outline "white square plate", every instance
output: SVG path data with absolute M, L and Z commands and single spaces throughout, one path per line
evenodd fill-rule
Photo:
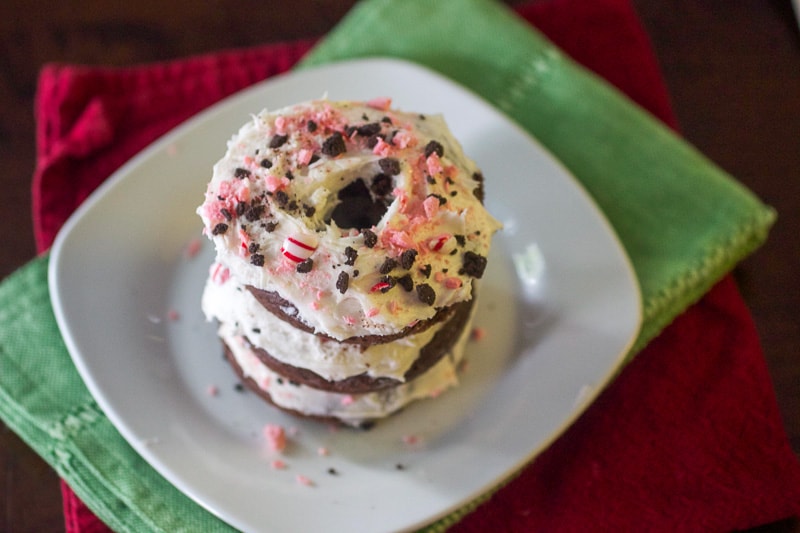
M 297 71 L 254 86 L 205 111 L 159 140 L 124 166 L 81 206 L 59 234 L 51 253 L 50 286 L 56 317 L 71 355 L 90 392 L 123 436 L 158 472 L 195 501 L 236 528 L 248 531 L 413 530 L 451 513 L 488 490 L 526 464 L 568 427 L 613 376 L 637 336 L 641 315 L 639 288 L 629 261 L 608 223 L 575 179 L 525 132 L 471 92 L 420 66 L 395 60 L 367 59 Z M 467 153 L 486 175 L 487 208 L 506 225 L 496 238 L 481 288 L 476 324 L 487 332 L 485 339 L 469 344 L 462 386 L 434 400 L 420 401 L 369 431 L 339 430 L 282 414 L 249 393 L 236 392 L 234 374 L 223 360 L 213 324 L 205 322 L 198 305 L 213 253 L 209 242 L 193 258 L 185 255 L 186 244 L 200 236 L 201 224 L 194 210 L 201 203 L 213 163 L 224 153 L 227 140 L 253 113 L 323 96 L 333 99 L 363 100 L 390 95 L 396 108 L 429 114 L 442 113 Z M 293 428 L 292 444 L 282 457 L 288 468 L 277 471 L 259 430 L 269 422 Z M 312 480 L 313 487 L 295 481 L 299 474 Z

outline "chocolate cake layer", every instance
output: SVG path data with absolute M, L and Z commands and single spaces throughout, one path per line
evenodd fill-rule
M 351 337 L 340 341 L 319 333 L 315 333 L 313 329 L 298 318 L 297 308 L 290 302 L 275 292 L 262 290 L 247 284 L 246 288 L 266 310 L 300 330 L 327 338 L 334 342 L 341 342 L 360 345 L 365 347 L 376 344 L 388 343 L 412 334 L 421 333 L 436 323 L 450 319 L 454 315 L 457 305 L 438 309 L 435 315 L 427 320 L 419 321 L 395 334 L 387 335 L 369 335 L 357 337 Z
M 250 348 L 267 367 L 292 381 L 325 391 L 347 394 L 357 394 L 373 392 L 396 386 L 403 381 L 385 377 L 374 378 L 363 374 L 336 381 L 330 381 L 307 369 L 286 364 L 272 357 L 267 351 L 251 345 Z M 421 347 L 419 356 L 406 372 L 404 376 L 406 382 L 413 380 L 438 362 L 450 349 L 457 340 L 468 323 L 473 305 L 475 299 L 452 306 L 453 315 L 425 346 Z

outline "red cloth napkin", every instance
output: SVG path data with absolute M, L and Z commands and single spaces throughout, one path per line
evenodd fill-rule
M 459 532 L 560 530 L 726 531 L 751 527 L 800 514 L 800 466 L 787 441 L 754 325 L 730 275 L 673 323 L 639 355 L 573 426 L 516 478 L 452 528 Z M 36 109 L 38 124 L 38 162 L 33 185 L 35 235 L 40 251 L 48 248 L 61 225 L 82 200 L 116 168 L 160 135 L 217 100 L 241 88 L 290 68 L 312 46 L 310 40 L 220 53 L 175 62 L 118 70 L 50 65 L 41 73 Z M 577 60 L 607 79 L 673 128 L 675 122 L 649 41 L 627 0 L 552 0 L 522 5 L 517 11 Z M 62 482 L 67 532 L 84 533 L 108 530 Z

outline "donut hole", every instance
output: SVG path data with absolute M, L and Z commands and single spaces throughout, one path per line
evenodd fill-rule
M 370 188 L 363 178 L 357 178 L 346 186 L 338 191 L 337 196 L 339 202 L 333 210 L 330 217 L 338 227 L 345 229 L 367 229 L 377 225 L 386 212 L 394 197 L 390 194 L 394 187 L 392 178 L 383 174 L 378 174 L 372 180 Z

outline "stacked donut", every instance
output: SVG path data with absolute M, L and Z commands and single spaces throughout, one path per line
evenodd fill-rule
M 435 396 L 457 382 L 457 368 L 462 357 L 474 307 L 475 281 L 483 276 L 491 238 L 500 225 L 483 207 L 483 178 L 473 162 L 466 158 L 441 117 L 407 113 L 392 109 L 388 98 L 365 102 L 313 101 L 252 117 L 229 142 L 226 154 L 215 166 L 203 202 L 197 211 L 204 223 L 204 233 L 215 243 L 216 255 L 202 298 L 202 308 L 209 320 L 217 319 L 226 356 L 247 387 L 283 410 L 310 417 L 336 420 L 358 427 L 388 415 L 416 399 Z

